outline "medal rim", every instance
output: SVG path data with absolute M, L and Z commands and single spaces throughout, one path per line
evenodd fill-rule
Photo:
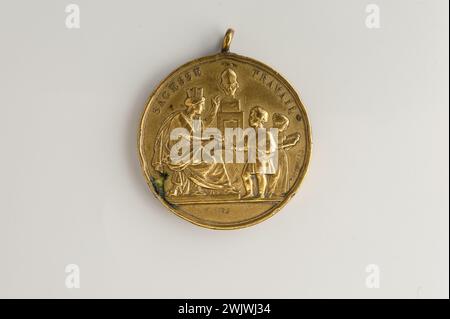
M 205 228 L 215 230 L 232 230 L 246 228 L 260 223 L 268 219 L 278 213 L 297 193 L 308 171 L 312 153 L 312 133 L 309 116 L 306 108 L 297 91 L 283 75 L 268 65 L 253 58 L 230 52 L 221 52 L 214 54 L 205 56 L 191 60 L 181 65 L 168 74 L 153 90 L 146 102 L 145 107 L 140 119 L 137 137 L 137 147 L 141 170 L 145 178 L 146 182 L 152 193 L 170 212 L 195 225 Z M 269 209 L 260 215 L 251 219 L 239 222 L 221 225 L 217 224 L 213 225 L 208 223 L 204 223 L 198 218 L 191 218 L 175 209 L 172 204 L 158 194 L 155 190 L 147 173 L 147 164 L 144 158 L 143 144 L 142 140 L 145 134 L 143 134 L 145 121 L 149 108 L 159 89 L 166 83 L 168 79 L 181 70 L 189 66 L 209 60 L 217 59 L 227 57 L 235 58 L 242 61 L 259 64 L 277 76 L 277 80 L 280 80 L 290 91 L 301 107 L 299 109 L 302 116 L 302 120 L 305 124 L 305 130 L 308 136 L 305 137 L 306 145 L 305 161 L 301 170 L 289 192 L 277 205 Z

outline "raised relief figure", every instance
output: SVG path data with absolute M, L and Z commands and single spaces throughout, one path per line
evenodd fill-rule
M 171 132 L 175 130 L 185 129 L 186 133 L 179 136 L 192 146 L 194 142 L 203 143 L 202 137 L 197 137 L 193 130 L 202 130 L 210 125 L 216 116 L 219 105 L 219 100 L 216 96 L 212 101 L 212 106 L 205 115 L 204 113 L 206 99 L 203 95 L 203 88 L 193 88 L 187 91 L 187 97 L 184 102 L 185 106 L 185 110 L 173 112 L 163 123 L 158 132 L 154 147 L 154 153 L 152 161 L 152 165 L 156 170 L 162 174 L 168 174 L 167 169 L 171 171 L 171 183 L 172 187 L 167 191 L 167 196 L 196 195 L 205 195 L 233 193 L 234 189 L 231 185 L 224 163 L 213 163 L 196 160 L 202 157 L 193 153 L 199 150 L 191 149 L 189 153 L 184 154 L 185 159 L 181 161 L 177 162 L 172 161 L 170 157 L 171 147 L 180 141 L 171 139 Z M 201 128 L 194 128 L 195 123 L 200 123 Z M 194 141 L 196 138 L 201 140 Z
M 243 128 L 243 122 L 244 116 L 243 112 L 241 108 L 240 100 L 236 97 L 236 93 L 239 87 L 239 84 L 237 80 L 237 74 L 230 68 L 226 68 L 220 75 L 218 86 L 223 91 L 224 95 L 220 100 L 220 109 L 218 113 L 218 127 L 224 135 L 225 131 L 225 128 Z
M 218 80 L 217 82 L 219 90 L 222 92 L 220 102 L 219 110 L 217 116 L 217 126 L 224 137 L 226 128 L 232 128 L 234 129 L 239 128 L 243 129 L 244 125 L 244 112 L 241 107 L 242 107 L 241 102 L 237 95 L 240 86 L 238 81 L 238 77 L 235 71 L 231 68 L 227 66 L 218 76 Z M 243 193 L 244 191 L 241 179 L 241 175 L 243 164 L 241 163 L 227 163 L 227 169 L 232 185 L 239 193 Z
M 278 129 L 278 167 L 275 174 L 271 175 L 269 180 L 268 193 L 268 197 L 277 196 L 283 196 L 289 191 L 289 161 L 287 151 L 298 143 L 300 137 L 300 133 L 295 133 L 288 136 L 285 134 L 289 126 L 289 117 L 279 113 L 274 113 L 272 116 L 273 127 Z
M 243 168 L 242 178 L 246 193 L 243 197 L 248 199 L 256 197 L 260 199 L 264 199 L 268 197 L 267 191 L 268 177 L 276 172 L 276 164 L 273 157 L 267 155 L 267 151 L 265 146 L 261 149 L 258 142 L 257 155 L 255 161 L 248 161 Z M 257 133 L 259 129 L 265 129 L 264 125 L 268 122 L 269 113 L 260 106 L 255 106 L 250 110 L 249 117 L 249 123 L 250 127 L 254 128 Z M 271 131 L 266 131 L 264 139 L 271 147 L 276 144 L 275 137 L 273 136 Z M 247 150 L 251 152 L 251 148 L 257 147 L 254 143 L 253 145 L 248 145 Z M 258 133 L 258 140 L 260 137 Z
M 237 75 L 235 71 L 231 68 L 227 68 L 221 73 L 219 82 L 219 86 L 226 96 L 222 99 L 221 105 L 222 111 L 226 112 L 241 111 L 240 103 L 236 96 L 236 92 L 239 87 L 239 84 L 237 80 Z
M 243 129 L 244 112 L 241 108 L 240 100 L 236 98 L 236 92 L 239 87 L 236 74 L 231 68 L 227 68 L 220 75 L 218 84 L 225 96 L 215 96 L 211 101 L 211 106 L 207 109 L 202 87 L 188 89 L 183 110 L 175 111 L 164 120 L 157 134 L 152 161 L 152 167 L 161 174 L 161 178 L 155 180 L 159 190 L 163 190 L 165 196 L 183 199 L 187 196 L 216 195 L 217 201 L 235 200 L 239 198 L 250 200 L 280 200 L 289 190 L 289 164 L 288 151 L 297 144 L 300 138 L 298 133 L 286 135 L 289 124 L 289 118 L 281 113 L 273 113 L 272 118 L 272 128 L 266 128 L 270 113 L 260 106 L 255 106 L 250 109 L 248 115 L 248 126 L 245 130 L 251 129 L 253 140 L 241 129 L 243 145 L 239 146 L 233 144 L 234 151 L 247 152 L 247 160 L 224 163 L 222 157 L 223 145 L 228 145 L 223 137 L 226 128 Z M 205 149 L 212 140 L 219 145 L 213 154 L 220 153 L 219 160 L 212 161 L 205 158 Z M 205 129 L 216 130 L 217 135 L 212 137 L 202 133 Z M 184 143 L 188 148 L 179 147 Z M 173 159 L 176 154 L 177 160 Z

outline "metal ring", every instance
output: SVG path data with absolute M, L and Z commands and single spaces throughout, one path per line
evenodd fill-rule
M 233 39 L 234 34 L 234 30 L 230 28 L 230 29 L 227 30 L 224 37 L 222 45 L 222 50 L 220 51 L 224 53 L 229 52 L 232 39 Z

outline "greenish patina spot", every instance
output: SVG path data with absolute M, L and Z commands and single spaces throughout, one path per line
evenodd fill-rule
M 165 186 L 165 182 L 169 175 L 165 172 L 163 173 L 157 173 L 160 175 L 157 177 L 153 177 L 153 175 L 150 179 L 156 193 L 170 206 L 177 209 L 177 205 L 175 205 L 170 202 L 166 199 L 166 194 L 164 184 Z
M 150 179 L 156 193 L 163 198 L 165 198 L 165 191 L 164 186 L 166 178 L 167 180 L 168 174 L 164 172 L 162 173 L 157 173 L 160 175 L 157 177 L 153 177 L 153 175 Z

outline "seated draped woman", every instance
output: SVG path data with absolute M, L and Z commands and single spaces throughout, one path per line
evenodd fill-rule
M 178 140 L 171 140 L 170 135 L 173 130 L 181 128 L 186 129 L 189 134 L 183 135 L 181 138 L 189 139 L 189 145 L 193 145 L 193 139 L 198 138 L 194 136 L 194 123 L 201 123 L 201 131 L 209 126 L 214 119 L 216 115 L 220 102 L 217 96 L 212 101 L 212 107 L 207 114 L 203 115 L 205 106 L 205 99 L 202 88 L 193 88 L 188 90 L 185 102 L 186 109 L 172 113 L 163 123 L 158 132 L 154 148 L 154 153 L 152 161 L 152 166 L 160 173 L 167 173 L 166 168 L 172 172 L 171 182 L 172 186 L 167 193 L 170 196 L 195 195 L 230 194 L 236 192 L 232 186 L 227 172 L 224 163 L 216 163 L 206 162 L 202 160 L 195 160 L 197 157 L 192 147 L 189 154 L 186 154 L 186 160 L 176 163 L 171 160 L 170 153 L 172 147 Z

